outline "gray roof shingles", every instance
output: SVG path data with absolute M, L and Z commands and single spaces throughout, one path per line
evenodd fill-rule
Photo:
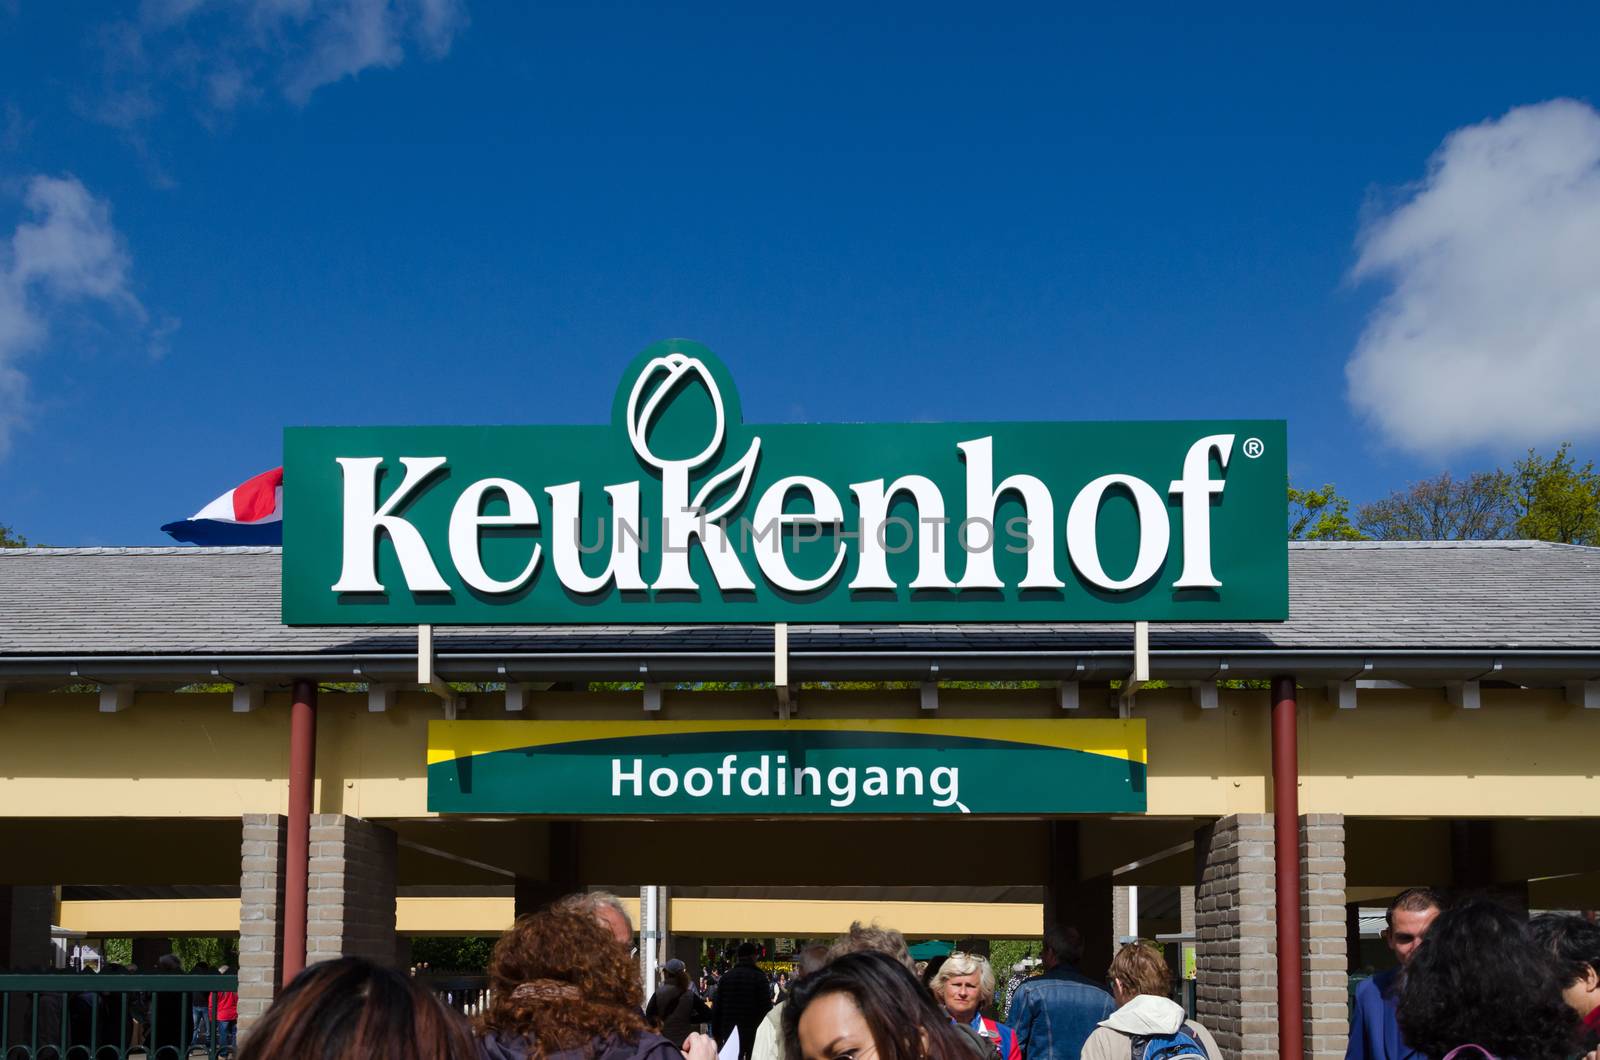
M 1290 549 L 1290 619 L 1282 623 L 1152 623 L 1152 649 L 1401 650 L 1532 650 L 1600 652 L 1600 549 L 1536 542 L 1291 543 Z M 378 654 L 415 652 L 415 633 L 410 627 L 292 628 L 279 623 L 280 550 L 171 548 L 0 549 L 0 656 Z M 790 652 L 876 650 L 936 652 L 1126 650 L 1127 626 L 1084 624 L 959 624 L 886 626 L 792 625 Z M 607 626 L 441 626 L 436 639 L 440 652 L 771 652 L 770 626 Z

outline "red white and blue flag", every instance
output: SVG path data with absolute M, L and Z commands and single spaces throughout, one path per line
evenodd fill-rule
M 282 545 L 282 493 L 283 469 L 279 467 L 253 477 L 209 503 L 190 519 L 164 525 L 161 529 L 179 541 L 204 546 Z

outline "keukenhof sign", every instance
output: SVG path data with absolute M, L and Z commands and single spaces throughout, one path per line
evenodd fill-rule
M 1047 422 L 746 425 L 728 370 L 702 345 L 670 340 L 643 352 L 624 373 L 608 426 L 290 428 L 285 434 L 283 619 L 288 624 L 948 621 L 1283 620 L 1287 615 L 1285 426 L 1282 421 Z M 1075 392 L 1064 397 L 1080 407 L 1123 399 Z M 964 387 L 1000 376 L 976 370 Z
M 1142 813 L 1146 808 L 1145 720 L 809 720 L 673 722 L 435 721 L 429 722 L 428 807 L 431 812 L 602 815 L 856 814 L 861 815 L 1094 813 Z

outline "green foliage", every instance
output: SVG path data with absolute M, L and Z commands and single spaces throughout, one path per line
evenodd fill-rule
M 1530 449 L 1526 457 L 1516 463 L 1514 474 L 1508 477 L 1511 508 L 1515 515 L 1515 531 L 1518 537 L 1575 544 L 1600 545 L 1600 476 L 1591 460 L 1580 467 L 1572 457 L 1569 443 L 1563 443 L 1554 455 L 1547 458 Z
M 12 528 L 4 524 L 0 524 L 0 548 L 15 548 L 28 547 L 28 542 L 24 537 L 12 530 Z
M 1011 967 L 1026 958 L 1040 956 L 1042 945 L 1039 940 L 991 940 L 989 959 L 996 978 L 996 996 L 994 1002 L 997 1011 L 1004 1013 L 1009 1006 L 1009 998 L 1006 994 L 1006 986 L 1011 974 Z
M 185 972 L 192 971 L 197 964 L 204 961 L 213 971 L 224 965 L 237 969 L 237 939 L 213 937 L 176 937 L 171 940 L 171 951 L 179 960 Z
M 418 937 L 411 940 L 410 957 L 412 964 L 428 963 L 431 970 L 480 974 L 487 966 L 495 939 L 483 937 Z
M 128 965 L 132 963 L 132 938 L 108 938 L 104 940 L 103 955 L 107 962 Z
M 1290 483 L 1287 488 L 1289 512 L 1288 533 L 1289 540 L 1361 540 L 1364 536 L 1352 523 L 1349 516 L 1350 501 L 1338 493 L 1333 484 L 1326 484 L 1319 489 L 1298 489 Z
M 1506 538 L 1514 529 L 1515 515 L 1512 504 L 1512 477 L 1501 470 L 1474 472 L 1465 479 L 1456 479 L 1447 471 L 1431 479 L 1422 480 L 1358 509 L 1358 529 L 1367 536 L 1379 540 L 1487 540 Z

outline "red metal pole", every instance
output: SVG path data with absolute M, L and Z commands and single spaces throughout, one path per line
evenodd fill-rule
M 312 811 L 315 763 L 317 687 L 314 681 L 297 680 L 294 684 L 290 724 L 290 753 L 284 896 L 282 981 L 285 986 L 306 966 L 308 872 L 309 864 L 309 818 Z
M 1272 679 L 1272 759 L 1274 802 L 1278 1000 L 1280 1060 L 1303 1060 L 1304 1053 L 1300 851 L 1299 834 L 1297 724 L 1296 684 L 1293 676 L 1277 676 Z

